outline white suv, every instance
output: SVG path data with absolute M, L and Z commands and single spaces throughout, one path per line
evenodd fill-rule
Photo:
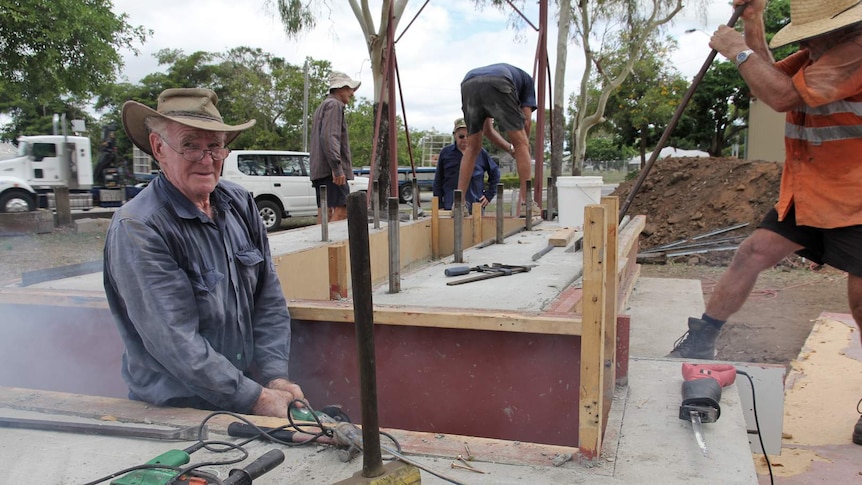
M 305 152 L 258 150 L 237 150 L 231 152 L 224 162 L 222 172 L 222 178 L 239 184 L 251 192 L 256 202 L 265 226 L 268 231 L 280 228 L 282 217 L 301 216 L 317 216 L 316 194 L 309 177 L 309 154 Z M 365 177 L 356 177 L 348 182 L 351 191 L 368 191 L 369 179 Z

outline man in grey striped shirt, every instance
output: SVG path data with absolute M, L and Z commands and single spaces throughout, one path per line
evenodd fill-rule
M 345 106 L 351 99 L 361 83 L 338 71 L 333 71 L 330 75 L 330 89 L 328 95 L 314 113 L 311 134 L 310 157 L 310 178 L 315 189 L 318 208 L 318 223 L 322 222 L 320 208 L 321 204 L 320 187 L 325 185 L 327 193 L 328 221 L 344 220 L 347 216 L 347 195 L 349 195 L 349 187 L 347 181 L 354 179 L 347 127 L 344 115 Z

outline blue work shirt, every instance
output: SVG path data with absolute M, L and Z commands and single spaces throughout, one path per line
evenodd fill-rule
M 458 183 L 462 154 L 454 143 L 443 148 L 438 157 L 434 182 L 432 187 L 433 195 L 438 197 L 440 208 L 447 210 L 453 209 L 454 192 L 458 187 Z M 483 195 L 490 202 L 495 196 L 500 177 L 500 169 L 483 147 L 477 157 L 472 177 L 464 198 L 466 203 L 471 204 L 480 200 Z M 487 188 L 485 181 L 485 172 L 488 176 Z
M 473 69 L 468 72 L 462 81 L 462 84 L 466 81 L 475 77 L 487 76 L 498 77 L 502 77 L 512 82 L 521 107 L 530 107 L 534 112 L 537 108 L 537 104 L 534 83 L 532 77 L 527 73 L 521 69 L 511 65 L 503 63 L 499 63 Z
M 287 378 L 290 341 L 290 318 L 280 284 L 272 262 L 266 233 L 251 195 L 237 184 L 221 180 L 210 197 L 215 216 L 211 220 L 172 185 L 162 173 L 140 193 L 116 212 L 108 229 L 104 255 L 104 284 L 109 305 L 125 347 L 122 359 L 122 376 L 129 386 L 131 398 L 162 405 L 178 402 L 205 401 L 204 407 L 249 413 L 262 392 L 262 384 L 276 378 Z

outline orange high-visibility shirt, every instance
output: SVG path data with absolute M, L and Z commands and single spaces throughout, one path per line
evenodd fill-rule
M 786 156 L 782 175 L 779 199 L 775 206 L 780 220 L 784 219 L 792 204 L 795 208 L 796 224 L 821 228 L 834 228 L 862 224 L 862 34 L 834 46 L 815 61 L 810 60 L 808 51 L 804 49 L 777 63 L 776 67 L 791 76 L 793 84 L 803 100 L 804 105 L 786 113 L 785 136 Z

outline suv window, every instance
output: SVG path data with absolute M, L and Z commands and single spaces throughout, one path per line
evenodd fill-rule
M 239 171 L 246 175 L 255 176 L 263 176 L 267 175 L 266 170 L 266 165 L 265 156 L 261 155 L 240 155 L 237 160 L 237 164 Z
M 270 174 L 276 176 L 307 176 L 307 156 L 303 155 L 273 155 L 270 160 Z

